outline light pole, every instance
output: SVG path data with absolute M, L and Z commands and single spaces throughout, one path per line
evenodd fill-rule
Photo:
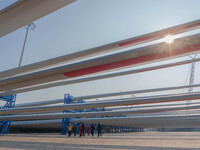
M 19 64 L 18 68 L 19 67 L 21 66 L 21 65 L 24 52 L 25 47 L 28 34 L 29 29 L 30 30 L 35 30 L 33 29 L 37 26 L 33 23 L 28 24 L 26 27 L 25 25 L 26 33 L 23 46 L 20 59 Z

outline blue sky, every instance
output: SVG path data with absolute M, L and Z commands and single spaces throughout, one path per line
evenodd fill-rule
M 48 15 L 34 22 L 37 26 L 34 31 L 29 31 L 29 33 L 25 49 L 22 65 L 25 65 L 56 57 L 83 50 L 90 48 L 99 46 L 140 35 L 187 22 L 200 19 L 200 13 L 199 8 L 200 4 L 200 0 L 167 0 L 163 1 L 159 0 L 83 0 L 85 1 L 78 0 L 78 1 L 70 5 Z M 17 96 L 17 103 L 62 98 L 65 93 L 69 93 L 74 96 L 86 95 L 113 92 L 164 87 L 169 86 L 175 86 L 184 85 L 189 69 L 190 65 L 185 65 L 177 67 L 153 71 L 137 74 L 89 82 L 51 88 L 43 90 L 24 93 Z M 25 35 L 25 28 L 23 27 L 1 38 L 0 39 L 0 71 L 2 71 L 17 67 L 18 65 Z M 200 79 L 199 73 L 200 75 L 199 63 L 196 62 L 195 83 L 199 83 Z M 0 0 L 0 8 L 13 2 L 13 0 Z M 178 60 L 189 59 L 188 57 L 168 61 L 170 62 Z M 199 29 L 191 33 L 199 33 Z M 183 91 L 178 89 L 175 93 Z M 165 94 L 169 92 L 163 92 L 159 94 Z M 143 96 L 139 94 L 135 96 Z

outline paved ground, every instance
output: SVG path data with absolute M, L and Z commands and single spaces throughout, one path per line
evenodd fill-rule
M 69 138 L 65 136 L 57 134 L 18 134 L 0 135 L 0 150 L 9 150 L 26 149 L 31 150 L 29 149 L 42 150 L 67 150 L 65 149 L 74 150 L 110 150 L 114 149 L 119 150 L 189 150 L 187 149 L 196 150 L 200 150 L 200 132 L 141 132 L 136 133 L 104 134 L 102 138 L 94 137 L 73 137 Z

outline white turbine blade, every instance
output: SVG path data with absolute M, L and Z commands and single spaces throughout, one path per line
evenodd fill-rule
M 98 124 L 99 121 L 102 125 L 117 126 L 135 127 L 142 128 L 163 128 L 161 127 L 168 128 L 175 128 L 194 127 L 198 127 L 200 119 L 199 114 L 192 114 L 194 115 L 189 114 L 185 115 L 183 114 L 181 115 L 165 115 L 149 116 L 145 116 L 133 117 L 135 116 L 129 117 L 114 117 L 94 118 L 74 118 L 70 119 L 71 124 L 72 123 L 79 123 L 83 122 L 87 124 L 87 123 L 91 123 Z M 15 128 L 13 129 L 20 128 L 39 128 L 39 129 L 43 128 L 47 129 L 51 128 L 56 129 L 61 129 L 62 121 L 62 119 L 59 119 L 55 120 L 44 120 L 24 121 L 12 121 L 12 123 L 11 128 Z
M 174 44 L 170 45 L 164 42 L 152 45 L 123 52 L 102 57 L 71 64 L 66 65 L 49 69 L 42 71 L 37 72 L 11 78 L 0 80 L 0 91 L 12 90 L 13 89 L 25 87 L 60 80 L 78 77 L 85 76 L 96 73 L 112 71 L 118 69 L 146 64 L 169 59 L 177 57 L 184 56 L 200 52 L 200 46 L 199 42 L 200 38 L 200 34 L 196 34 L 198 35 L 194 35 L 181 38 L 174 40 Z
M 5 35 L 18 29 L 19 28 L 24 26 L 36 20 L 53 12 L 65 6 L 70 4 L 76 0 L 73 0 L 29 0 L 20 0 L 10 6 L 0 11 L 0 38 Z
M 165 102 L 171 102 L 178 101 L 193 100 L 200 99 L 200 93 L 193 93 L 187 94 L 189 93 L 185 94 L 167 95 L 166 95 L 150 97 L 133 98 L 120 99 L 112 101 L 94 102 L 87 103 L 71 104 L 64 105 L 48 106 L 29 107 L 16 108 L 0 109 L 0 115 L 11 114 L 23 113 L 32 112 L 48 112 L 68 110 L 85 109 L 98 108 L 102 107 L 121 106 L 128 105 L 143 104 L 147 104 Z
M 69 80 L 58 82 L 56 82 L 48 84 L 44 84 L 30 87 L 17 89 L 7 91 L 3 92 L 0 92 L 0 96 L 5 96 L 18 93 L 22 93 L 24 92 L 36 90 L 53 87 L 57 86 L 73 84 L 83 82 L 90 81 L 107 78 L 116 77 L 124 75 L 132 74 L 137 73 L 148 71 L 157 70 L 155 69 L 160 69 L 177 66 L 180 65 L 188 64 L 189 63 L 196 62 L 200 61 L 200 59 L 191 59 L 193 60 L 189 60 L 172 63 L 162 65 L 151 67 L 150 67 L 139 69 L 127 71 L 114 73 L 102 75 L 89 77 L 85 78 L 82 78 L 73 80 Z M 185 88 L 194 87 L 198 87 L 198 85 L 189 85 Z M 83 99 L 85 99 L 85 97 L 80 98 Z M 165 90 L 169 90 L 167 89 L 162 89 Z M 143 92 L 147 92 L 149 91 L 145 91 Z M 176 88 L 179 89 L 179 87 Z M 75 97 L 74 101 L 76 99 Z
M 167 35 L 173 35 L 185 32 L 196 29 L 200 27 L 200 20 L 196 20 L 194 21 L 182 24 L 172 27 L 160 30 L 146 34 L 135 37 L 120 41 L 90 49 L 70 54 L 55 58 L 40 62 L 20 67 L 21 68 L 15 68 L 13 69 L 0 72 L 0 79 L 6 77 L 18 74 L 23 74 L 27 72 L 32 71 L 38 70 L 64 63 L 66 63 L 84 58 L 91 56 L 95 56 L 96 55 L 101 54 L 115 50 L 140 44 L 163 38 Z M 51 5 L 50 3 L 58 3 L 53 0 L 39 1 L 34 0 L 34 1 L 30 3 L 47 2 Z M 0 20 L 0 27 L 1 29 L 1 24 L 2 22 Z M 10 29 L 7 26 L 6 24 L 6 29 Z M 1 30 L 1 32 L 5 32 L 5 30 Z M 63 1 L 57 1 L 59 2 L 65 2 Z M 24 24 L 25 25 L 29 23 L 31 22 Z M 1 20 L 1 16 L 0 14 L 0 18 Z M 47 6 L 44 7 L 48 7 L 48 4 Z M 73 0 L 70 1 L 73 2 Z M 69 1 L 64 1 L 67 2 Z
M 200 84 L 195 84 L 191 85 L 180 86 L 170 87 L 163 88 L 147 89 L 143 90 L 129 91 L 124 92 L 108 93 L 104 94 L 92 95 L 76 97 L 72 97 L 71 100 L 74 101 L 83 100 L 87 100 L 96 98 L 100 98 L 107 97 L 116 96 L 132 94 L 144 93 L 155 92 L 170 90 L 174 90 L 187 88 L 194 87 L 200 87 Z M 64 98 L 60 98 L 62 99 L 50 100 L 35 102 L 27 103 L 17 104 L 16 103 L 15 108 L 18 107 L 22 107 L 37 106 L 48 105 L 53 104 L 62 103 L 64 102 Z
M 9 121 L 30 120 L 35 120 L 48 119 L 52 119 L 69 118 L 82 117 L 99 116 L 104 116 L 121 115 L 133 114 L 150 113 L 154 113 L 172 111 L 188 110 L 195 109 L 200 109 L 200 105 L 194 105 L 196 106 L 174 107 L 163 108 L 149 109 L 135 110 L 117 111 L 109 111 L 91 112 L 71 113 L 56 113 L 46 114 L 22 115 L 3 116 L 0 116 L 0 121 Z M 200 115 L 199 116 L 200 118 Z

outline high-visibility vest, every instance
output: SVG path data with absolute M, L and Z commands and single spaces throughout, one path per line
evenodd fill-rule
M 66 128 L 68 128 L 68 131 L 72 131 L 72 126 L 70 125 Z

